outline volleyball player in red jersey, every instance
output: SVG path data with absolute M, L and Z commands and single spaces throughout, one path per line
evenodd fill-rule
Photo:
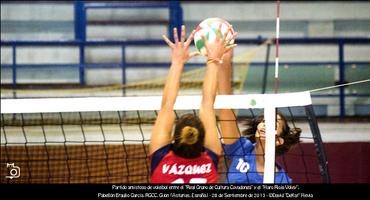
M 223 54 L 237 45 L 227 46 L 227 43 L 236 36 L 236 35 L 226 42 L 218 32 L 216 42 L 208 43 L 204 37 L 208 60 L 203 85 L 201 106 L 199 112 L 199 117 L 193 114 L 186 114 L 182 116 L 177 120 L 173 136 L 171 134 L 175 120 L 174 105 L 178 94 L 181 74 L 186 61 L 200 53 L 189 53 L 189 47 L 193 38 L 194 30 L 185 42 L 185 26 L 181 26 L 181 36 L 180 41 L 177 35 L 177 31 L 174 27 L 174 44 L 165 36 L 163 36 L 165 41 L 171 49 L 171 65 L 164 88 L 161 106 L 153 129 L 149 148 L 149 152 L 151 156 L 151 183 L 218 183 L 218 177 L 217 168 L 218 158 L 222 150 L 221 144 L 218 137 L 214 107 L 214 103 L 217 89 L 217 74 Z

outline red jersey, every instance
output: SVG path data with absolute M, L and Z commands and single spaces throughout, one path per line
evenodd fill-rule
M 218 183 L 218 178 L 217 167 L 218 159 L 217 155 L 213 152 L 209 150 L 202 152 L 200 157 L 190 159 L 177 156 L 171 149 L 170 151 L 170 144 L 160 149 L 155 152 L 152 157 L 152 168 L 151 183 L 181 183 L 185 184 L 198 183 Z

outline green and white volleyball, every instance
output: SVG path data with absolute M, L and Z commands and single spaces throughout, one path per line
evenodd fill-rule
M 216 34 L 221 25 L 221 29 L 220 33 L 222 38 L 226 38 L 224 36 L 227 32 L 231 24 L 226 21 L 226 20 L 219 18 L 208 18 L 204 20 L 197 26 L 196 31 L 194 35 L 194 42 L 197 49 L 201 54 L 201 55 L 205 56 L 206 54 L 206 50 L 204 45 L 204 41 L 202 39 L 203 34 L 209 43 L 210 43 L 214 42 L 216 38 Z M 234 30 L 232 28 L 228 34 L 227 33 L 226 40 L 231 38 L 234 34 Z M 232 45 L 234 43 L 234 39 L 230 41 L 228 45 Z

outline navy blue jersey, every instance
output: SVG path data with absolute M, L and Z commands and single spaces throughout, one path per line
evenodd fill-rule
M 251 142 L 251 141 L 243 137 L 242 137 L 234 143 L 229 145 L 224 145 L 225 154 L 226 158 L 231 159 L 231 163 L 228 170 L 228 173 L 226 183 L 248 183 L 252 184 L 259 183 L 263 183 L 263 176 L 257 172 L 256 165 L 256 159 L 255 146 Z M 292 183 L 291 179 L 285 171 L 276 163 L 279 170 L 275 174 L 275 184 L 285 184 Z

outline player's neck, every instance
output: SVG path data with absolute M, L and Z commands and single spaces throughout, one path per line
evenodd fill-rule
M 256 138 L 255 151 L 256 155 L 264 155 L 265 151 L 265 140 L 261 140 L 258 138 Z
M 264 166 L 264 150 L 265 148 L 263 144 L 264 141 L 261 141 L 257 139 L 256 142 L 255 148 L 256 158 L 256 162 L 257 166 Z
M 260 141 L 256 141 L 255 149 L 256 157 L 256 168 L 258 173 L 262 175 L 263 175 L 264 171 L 265 157 L 265 149 L 264 140 L 258 140 Z M 275 172 L 278 172 L 279 170 L 277 166 L 275 166 Z

